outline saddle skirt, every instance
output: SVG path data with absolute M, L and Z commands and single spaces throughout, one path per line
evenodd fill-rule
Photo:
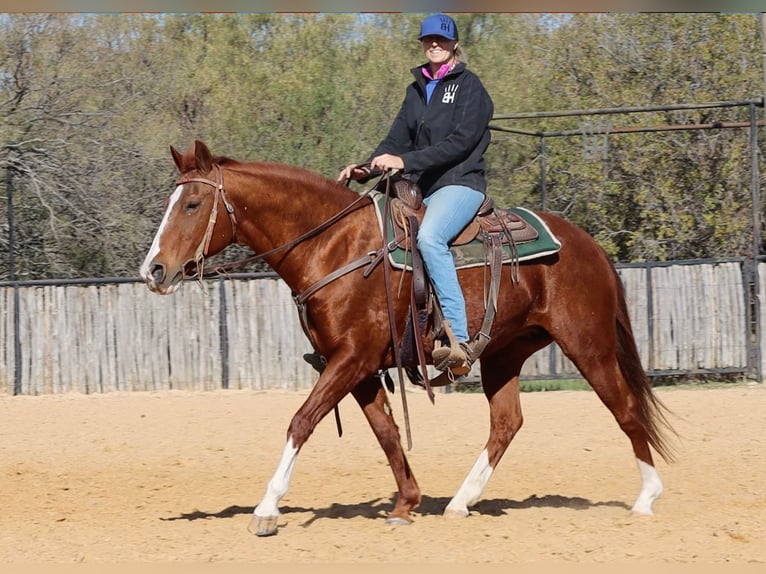
M 449 245 L 457 268 L 486 265 L 488 239 L 493 236 L 498 237 L 503 250 L 503 263 L 512 263 L 547 256 L 559 251 L 561 244 L 548 227 L 535 213 L 523 208 L 500 209 L 494 206 L 492 198 L 487 196 L 476 216 Z M 388 225 L 387 235 L 389 244 L 389 255 L 392 265 L 397 268 L 410 269 L 408 254 L 416 247 L 410 229 L 418 228 L 426 209 L 417 185 L 404 178 L 391 180 L 392 192 L 388 202 L 390 217 L 384 217 L 386 198 L 385 189 L 372 195 L 381 230 L 385 220 Z

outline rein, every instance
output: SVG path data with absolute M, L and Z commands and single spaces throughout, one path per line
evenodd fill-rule
M 289 242 L 263 253 L 254 255 L 234 262 L 216 265 L 211 272 L 206 274 L 198 274 L 202 277 L 211 277 L 222 274 L 229 270 L 238 268 L 252 262 L 262 260 L 274 254 L 293 248 L 304 241 L 317 235 L 331 226 L 355 209 L 357 205 L 374 191 L 374 185 L 359 195 L 353 202 L 324 222 Z M 217 211 L 217 201 L 219 193 L 224 199 L 223 176 L 220 166 L 215 165 L 221 174 L 221 185 L 203 178 L 193 178 L 177 182 L 177 183 L 196 182 L 205 183 L 214 187 L 216 195 L 216 201 L 214 205 L 214 210 L 211 214 L 211 221 L 214 221 Z M 212 233 L 212 224 L 209 223 L 204 246 L 206 252 Z M 233 209 L 229 203 L 223 200 L 235 226 L 236 222 L 233 218 Z M 369 261 L 371 253 L 356 261 Z M 360 263 L 355 268 L 359 267 L 364 263 Z M 314 288 L 312 292 L 318 289 Z
M 352 202 L 330 218 L 296 238 L 271 250 L 236 261 L 216 266 L 211 273 L 205 274 L 205 255 L 209 247 L 218 214 L 218 201 L 223 202 L 231 222 L 232 238 L 236 242 L 237 220 L 234 214 L 234 207 L 227 198 L 223 183 L 223 168 L 215 163 L 216 181 L 201 177 L 180 177 L 175 184 L 200 183 L 213 187 L 213 205 L 204 235 L 194 254 L 194 261 L 197 266 L 197 279 L 216 276 L 254 261 L 259 261 L 276 253 L 290 249 L 329 228 L 352 211 L 365 199 L 369 198 L 383 178 L 387 178 L 386 193 L 388 197 L 388 185 L 390 181 L 386 173 L 382 174 L 374 184 L 362 193 Z M 303 330 L 316 353 L 317 346 L 308 327 L 308 314 L 305 303 L 308 298 L 326 285 L 348 273 L 366 265 L 365 278 L 369 275 L 378 263 L 385 259 L 385 245 L 376 251 L 372 251 L 334 271 L 311 285 L 302 293 L 293 294 Z M 409 420 L 397 344 L 394 335 L 393 344 L 399 370 L 399 383 L 401 387 L 409 447 L 412 448 Z M 343 433 L 338 405 L 335 405 L 335 420 L 340 437 Z M 392 321 L 391 296 L 388 292 L 389 321 Z M 388 264 L 386 265 L 386 286 L 388 291 Z M 391 323 L 392 332 L 395 336 L 395 324 Z
M 276 253 L 290 249 L 327 229 L 355 209 L 360 202 L 368 198 L 378 186 L 381 180 L 385 178 L 386 213 L 389 213 L 388 205 L 391 198 L 391 174 L 385 171 L 371 187 L 360 194 L 358 198 L 334 215 L 317 226 L 296 238 L 269 251 L 234 262 L 217 266 L 208 274 L 204 274 L 205 255 L 209 247 L 218 213 L 219 201 L 223 203 L 231 222 L 233 240 L 236 240 L 237 223 L 233 206 L 226 196 L 222 169 L 219 164 L 214 164 L 216 175 L 216 181 L 200 177 L 188 178 L 180 177 L 175 184 L 200 183 L 213 187 L 214 201 L 205 234 L 195 252 L 198 279 L 223 274 L 226 270 L 239 267 L 251 262 L 264 259 Z M 383 246 L 376 251 L 372 251 L 332 272 L 314 283 L 301 293 L 292 294 L 299 312 L 302 327 L 316 352 L 317 346 L 308 327 L 308 315 L 305 303 L 309 297 L 326 285 L 348 273 L 366 265 L 365 278 L 369 275 L 379 262 L 386 260 L 385 253 L 389 244 L 387 227 L 384 222 L 383 231 Z M 393 351 L 399 379 L 408 448 L 412 449 L 412 441 L 399 346 L 391 297 L 390 262 L 386 261 L 384 265 L 384 284 L 386 290 L 389 324 L 391 330 Z M 343 435 L 337 404 L 335 414 L 339 435 Z M 428 385 L 429 400 L 434 401 L 433 393 Z
M 309 231 L 290 241 L 266 252 L 233 262 L 219 265 L 213 268 L 212 272 L 204 273 L 205 257 L 211 241 L 214 227 L 217 217 L 219 200 L 224 204 L 232 226 L 232 236 L 235 241 L 237 224 L 233 206 L 226 196 L 222 169 L 219 164 L 213 164 L 217 174 L 216 181 L 200 177 L 180 177 L 176 182 L 176 186 L 188 183 L 200 183 L 213 187 L 214 201 L 205 234 L 195 252 L 194 260 L 197 265 L 197 279 L 219 275 L 228 270 L 240 267 L 248 263 L 264 259 L 274 254 L 290 249 L 329 228 L 356 208 L 360 202 L 369 197 L 375 190 L 381 179 L 386 178 L 388 184 L 388 174 L 382 174 L 371 187 L 360 194 L 358 198 L 334 215 Z M 296 295 L 296 302 L 302 305 L 308 297 L 327 284 L 355 269 L 370 264 L 364 275 L 367 276 L 382 258 L 385 249 L 381 248 L 376 251 L 372 251 L 329 274 L 312 285 L 301 294 Z

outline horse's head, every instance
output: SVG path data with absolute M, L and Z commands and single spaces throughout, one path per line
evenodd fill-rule
M 170 149 L 173 159 L 180 173 L 175 189 L 166 201 L 164 215 L 149 251 L 140 269 L 140 274 L 150 290 L 163 294 L 174 293 L 184 276 L 202 273 L 205 257 L 214 255 L 233 241 L 234 232 L 231 208 L 224 195 L 222 169 L 215 161 L 206 145 L 200 141 L 195 141 L 194 145 L 181 154 L 172 145 Z

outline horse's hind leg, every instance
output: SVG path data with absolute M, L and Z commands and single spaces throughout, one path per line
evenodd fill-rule
M 641 490 L 631 510 L 638 514 L 651 515 L 653 502 L 662 494 L 663 485 L 654 464 L 650 443 L 656 434 L 654 415 L 655 406 L 650 387 L 645 374 L 637 369 L 627 374 L 633 378 L 632 385 L 622 373 L 615 354 L 600 353 L 594 357 L 592 351 L 583 354 L 588 360 L 578 360 L 578 355 L 567 353 L 597 394 L 604 405 L 610 410 L 621 429 L 629 439 L 637 462 L 642 484 Z
M 490 412 L 490 433 L 485 446 L 457 492 L 447 506 L 444 513 L 445 517 L 468 517 L 468 507 L 476 503 L 483 492 L 493 472 L 512 440 L 523 424 L 519 393 L 519 374 L 521 365 L 510 361 L 503 353 L 498 353 L 493 356 L 481 357 L 481 375 L 483 388 L 489 402 Z
M 398 487 L 398 495 L 394 508 L 389 515 L 387 522 L 394 524 L 407 524 L 411 523 L 410 512 L 420 504 L 420 491 L 417 483 L 412 473 L 402 447 L 398 428 L 394 421 L 386 393 L 378 377 L 373 377 L 362 382 L 352 391 L 387 458 Z
M 663 485 L 655 466 L 649 444 L 649 440 L 646 425 L 646 415 L 640 407 L 640 400 L 630 389 L 617 368 L 616 374 L 594 375 L 587 376 L 592 386 L 604 404 L 612 413 L 621 429 L 630 440 L 636 459 L 641 479 L 641 490 L 632 508 L 633 512 L 638 514 L 653 515 L 653 502 L 663 493 Z

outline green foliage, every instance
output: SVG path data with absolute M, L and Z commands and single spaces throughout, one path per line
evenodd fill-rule
M 680 131 L 599 136 L 598 129 L 705 124 L 728 121 L 748 121 L 748 108 L 722 108 L 569 119 L 559 122 L 559 129 L 580 130 L 584 136 L 557 143 L 551 154 L 551 206 L 594 234 L 613 257 L 623 261 L 666 260 L 706 257 L 747 256 L 752 253 L 752 227 L 748 135 L 746 130 Z M 553 66 L 551 89 L 573 109 L 702 103 L 743 99 L 762 93 L 762 70 L 755 53 L 760 42 L 757 18 L 753 15 L 681 14 L 632 14 L 624 15 L 576 15 L 551 37 Z M 579 149 L 585 153 L 582 161 L 574 161 Z
M 387 130 L 400 105 L 411 68 L 424 60 L 416 35 L 422 14 L 248 14 L 8 14 L 0 16 L 0 167 L 13 167 L 16 265 L 19 278 L 135 275 L 161 216 L 162 204 L 176 177 L 167 146 L 186 147 L 197 137 L 206 141 L 215 153 L 243 159 L 276 161 L 303 166 L 333 178 L 344 164 L 365 159 Z M 580 133 L 570 137 L 545 137 L 546 181 L 545 208 L 564 215 L 594 235 L 614 259 L 630 261 L 752 255 L 750 153 L 746 128 L 603 135 L 598 130 L 747 121 L 747 109 L 733 107 L 616 115 L 495 120 L 494 138 L 487 157 L 490 192 L 500 205 L 542 206 L 540 132 Z M 757 14 L 462 14 L 455 15 L 469 66 L 479 74 L 493 98 L 496 114 L 743 100 L 763 94 L 762 44 Z M 7 278 L 7 262 L 0 260 L 0 277 Z M 7 221 L 6 206 L 1 205 L 0 221 Z
M 531 379 L 529 380 L 520 380 L 519 385 L 520 392 L 573 391 L 588 391 L 592 390 L 589 384 L 584 379 Z M 452 385 L 451 389 L 453 392 L 468 393 L 483 393 L 480 377 L 467 377 L 458 383 Z

